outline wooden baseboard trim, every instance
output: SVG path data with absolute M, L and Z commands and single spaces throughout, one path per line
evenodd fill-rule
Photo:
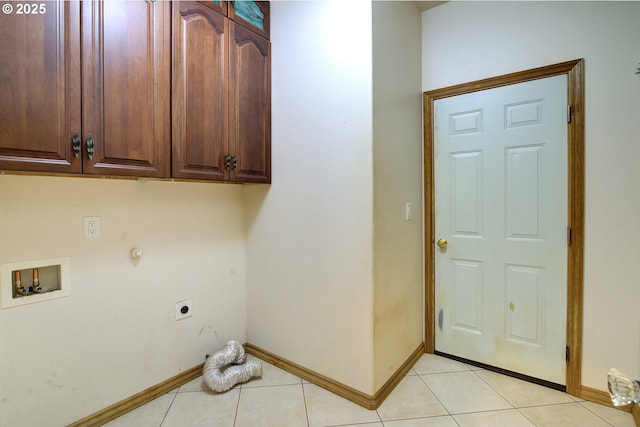
M 373 397 L 301 366 L 251 344 L 247 343 L 244 346 L 247 353 L 342 397 L 368 409 L 376 410 L 404 377 L 425 351 L 424 342 L 419 346 Z M 133 410 L 185 384 L 202 375 L 202 363 L 167 380 L 71 424 L 67 427 L 91 427 L 100 426 Z M 632 414 L 636 427 L 640 427 L 640 404 L 629 405 L 624 407 L 613 407 L 609 393 L 581 385 L 580 398 L 628 412 Z
M 378 390 L 374 396 L 375 406 L 373 409 L 377 409 L 393 390 L 402 380 L 413 366 L 425 352 L 425 345 L 423 342 L 409 357 L 383 386 Z
M 374 409 L 374 397 L 331 379 L 323 375 L 310 370 L 290 361 L 258 347 L 248 343 L 244 347 L 247 354 L 252 355 L 281 369 L 329 391 L 368 409 Z
M 304 367 L 251 344 L 247 343 L 244 347 L 247 353 L 314 384 L 367 409 L 377 409 L 380 405 L 411 368 L 424 352 L 424 342 L 420 345 L 374 396 L 364 393 Z
M 133 410 L 177 388 L 202 375 L 202 371 L 203 363 L 171 378 L 104 409 L 71 424 L 67 427 L 89 427 L 100 426 Z
M 619 407 L 615 407 L 611 401 L 609 393 L 604 391 L 599 390 L 584 386 L 581 386 L 580 398 L 596 403 L 600 404 L 624 411 L 628 412 L 632 412 L 632 405 L 630 405 Z
M 374 396 L 368 395 L 301 366 L 251 344 L 245 344 L 245 352 L 288 372 L 368 409 L 377 409 L 384 400 L 404 377 L 425 351 L 423 342 L 382 387 Z M 68 427 L 91 427 L 100 426 L 121 416 L 177 388 L 202 375 L 203 363 L 171 378 L 69 425 Z

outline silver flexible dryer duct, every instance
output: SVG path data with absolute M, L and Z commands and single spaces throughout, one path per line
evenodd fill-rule
M 243 383 L 254 377 L 258 377 L 262 375 L 262 367 L 260 361 L 246 361 L 246 355 L 242 346 L 239 342 L 231 340 L 227 343 L 226 347 L 219 351 L 208 357 L 203 367 L 203 377 L 205 382 L 210 389 L 216 392 L 223 392 L 228 390 L 238 383 Z M 227 366 L 231 364 L 236 366 Z

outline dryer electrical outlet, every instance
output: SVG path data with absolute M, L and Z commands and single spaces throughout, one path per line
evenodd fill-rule
M 185 300 L 176 303 L 175 312 L 176 316 L 176 320 L 181 320 L 188 317 L 192 317 L 192 300 Z

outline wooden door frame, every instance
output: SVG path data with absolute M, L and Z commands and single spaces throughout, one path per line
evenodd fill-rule
M 567 347 L 566 390 L 570 395 L 579 396 L 581 391 L 583 296 L 584 209 L 584 58 L 443 88 L 424 92 L 423 97 L 424 129 L 424 187 L 425 233 L 425 353 L 435 353 L 435 304 L 434 193 L 434 150 L 433 113 L 435 100 L 449 97 L 553 76 L 566 74 L 568 78 L 568 100 L 571 120 L 568 124 L 568 227 L 567 266 L 567 329 L 566 333 Z

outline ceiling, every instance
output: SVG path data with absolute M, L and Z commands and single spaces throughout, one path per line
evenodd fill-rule
M 420 11 L 422 12 L 447 2 L 445 1 L 414 1 L 414 2 Z

